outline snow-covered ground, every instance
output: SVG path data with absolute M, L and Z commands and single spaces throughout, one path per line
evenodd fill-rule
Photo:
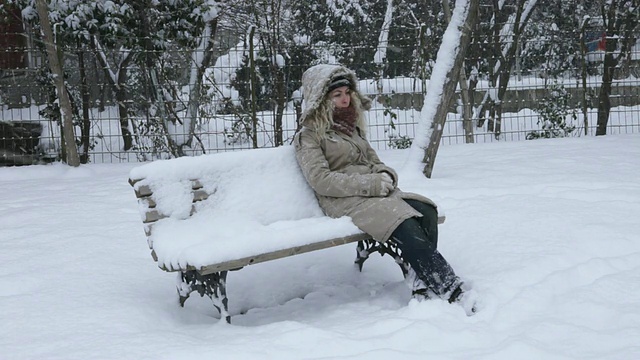
M 149 254 L 133 191 L 127 183 L 128 172 L 138 164 L 92 164 L 75 169 L 60 165 L 0 169 L 0 359 L 412 359 L 639 359 L 640 351 L 640 134 L 447 146 L 440 149 L 432 180 L 421 178 L 404 166 L 407 150 L 386 150 L 379 154 L 389 164 L 401 170 L 401 187 L 428 193 L 446 210 L 447 220 L 440 230 L 440 249 L 457 271 L 481 294 L 480 313 L 468 318 L 460 307 L 439 301 L 413 302 L 399 270 L 390 258 L 371 257 L 360 274 L 354 266 L 354 244 L 252 266 L 230 274 L 228 286 L 232 326 L 219 321 L 209 299 L 191 298 L 183 309 L 176 304 L 175 275 L 158 270 Z

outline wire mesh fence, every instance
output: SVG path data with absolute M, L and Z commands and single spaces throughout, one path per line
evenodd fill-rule
M 161 47 L 141 46 L 158 39 L 151 37 L 135 39 L 115 36 L 107 41 L 91 34 L 86 42 L 57 39 L 65 73 L 66 89 L 72 98 L 75 139 L 84 162 L 99 163 L 142 161 L 177 156 L 283 145 L 290 142 L 300 125 L 301 103 L 300 83 L 303 70 L 316 63 L 343 63 L 358 73 L 360 91 L 373 99 L 373 107 L 367 113 L 369 139 L 376 149 L 407 148 L 417 136 L 416 132 L 442 32 L 415 27 L 412 31 L 389 31 L 387 43 L 363 40 L 372 35 L 353 31 L 332 34 L 333 38 L 348 39 L 341 42 L 315 41 L 294 32 L 289 41 L 275 40 L 273 33 L 230 30 L 222 25 L 211 39 L 210 49 L 200 47 L 203 37 L 195 36 L 192 42 L 167 41 Z M 606 91 L 610 108 L 605 126 L 607 134 L 640 133 L 640 47 L 637 27 L 612 40 L 598 22 L 571 29 L 552 28 L 550 20 L 535 18 L 518 39 L 513 32 L 504 32 L 515 23 L 507 21 L 497 24 L 482 20 L 476 27 L 465 62 L 464 74 L 446 121 L 442 139 L 444 145 L 474 142 L 519 141 L 562 136 L 591 136 L 597 133 L 603 110 L 601 92 Z M 37 26 L 24 21 L 16 12 L 0 25 L 0 157 L 3 164 L 28 164 L 58 160 L 64 156 L 59 103 Z M 618 55 L 624 52 L 612 68 L 611 89 L 605 89 L 607 69 L 606 54 Z M 207 53 L 211 58 L 203 65 Z

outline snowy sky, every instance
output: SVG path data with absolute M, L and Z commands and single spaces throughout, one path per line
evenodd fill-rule
M 460 307 L 439 301 L 414 302 L 398 268 L 389 257 L 372 256 L 360 274 L 353 264 L 356 245 L 347 245 L 247 267 L 229 275 L 228 293 L 233 325 L 221 323 L 209 300 L 191 297 L 184 308 L 178 307 L 174 274 L 161 271 L 150 257 L 135 197 L 126 179 L 135 164 L 93 164 L 74 169 L 61 165 L 0 168 L 0 229 L 0 355 L 4 359 L 186 359 L 218 357 L 232 359 L 470 359 L 640 359 L 640 220 L 640 135 L 611 136 L 445 146 L 440 149 L 433 177 L 430 181 L 404 165 L 408 150 L 381 151 L 381 159 L 400 170 L 400 187 L 430 194 L 446 211 L 447 221 L 440 228 L 440 249 L 463 278 L 480 294 L 480 313 L 468 318 Z

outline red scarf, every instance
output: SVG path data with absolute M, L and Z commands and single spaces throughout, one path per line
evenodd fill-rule
M 333 130 L 341 132 L 349 136 L 351 136 L 355 130 L 356 126 L 357 115 L 355 108 L 350 106 L 345 108 L 335 108 L 333 114 L 333 120 L 334 124 L 332 127 Z

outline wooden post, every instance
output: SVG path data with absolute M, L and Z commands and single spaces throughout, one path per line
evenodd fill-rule
M 80 165 L 73 127 L 72 108 L 70 100 L 64 82 L 64 75 L 61 58 L 54 40 L 53 32 L 48 17 L 48 9 L 45 0 L 36 0 L 36 9 L 39 16 L 44 42 L 46 47 L 50 70 L 53 75 L 54 82 L 60 103 L 60 107 L 62 118 L 62 129 L 66 152 L 66 164 L 76 167 Z

